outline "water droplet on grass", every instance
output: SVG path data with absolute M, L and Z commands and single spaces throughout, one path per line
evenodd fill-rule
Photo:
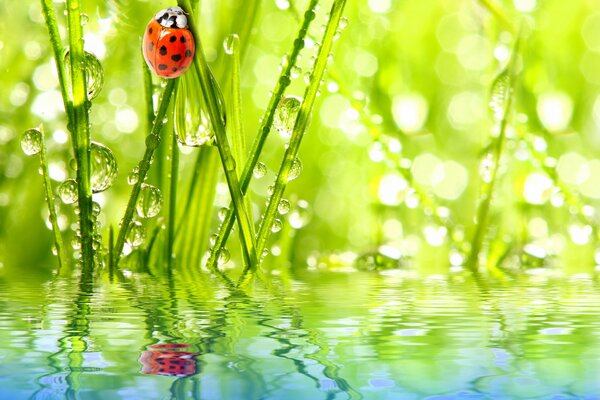
M 140 193 L 136 206 L 136 210 L 138 215 L 142 218 L 150 218 L 154 217 L 159 214 L 161 209 L 163 200 L 161 191 L 157 188 L 151 185 L 143 184 Z
M 278 105 L 274 116 L 274 120 L 273 124 L 275 128 L 283 138 L 288 139 L 291 137 L 301 105 L 302 101 L 300 98 L 293 96 L 289 96 L 282 98 Z
M 274 233 L 281 231 L 283 225 L 281 220 L 279 219 L 275 219 L 271 227 L 271 231 Z
M 342 17 L 340 20 L 339 24 L 339 28 L 341 29 L 345 29 L 348 25 L 349 21 L 347 17 Z
M 303 167 L 301 160 L 298 158 L 296 158 L 293 163 L 288 175 L 288 181 L 291 181 L 297 179 L 300 175 L 302 173 Z
M 225 248 L 223 248 L 218 252 L 218 256 L 217 261 L 219 265 L 223 265 L 227 263 L 230 259 L 230 255 L 229 251 Z
M 103 68 L 98 58 L 89 52 L 85 52 L 84 57 L 85 73 L 87 81 L 86 84 L 88 95 L 88 100 L 92 100 L 98 96 L 104 85 L 104 73 Z M 68 92 L 72 94 L 72 89 L 70 73 L 71 67 L 70 51 L 66 50 L 64 57 L 64 66 L 66 73 L 66 81 L 68 89 Z
M 226 37 L 223 43 L 224 49 L 227 54 L 231 55 L 238 49 L 239 45 L 239 36 L 235 34 L 231 34 Z
M 113 184 L 118 172 L 118 168 L 116 158 L 110 149 L 101 143 L 91 142 L 91 149 L 90 161 L 91 165 L 91 186 L 93 193 L 98 193 L 106 190 Z
M 219 209 L 218 213 L 218 217 L 221 222 L 224 221 L 229 210 L 227 207 L 222 207 L 224 208 Z
M 299 77 L 302 73 L 302 69 L 298 66 L 293 66 L 291 70 L 291 75 L 292 79 L 295 79 Z
M 489 105 L 492 111 L 495 120 L 500 121 L 505 117 L 510 87 L 510 77 L 508 70 L 504 70 L 497 76 L 492 85 L 491 93 L 491 97 Z
M 492 181 L 493 170 L 494 166 L 494 156 L 492 152 L 488 152 L 482 159 L 480 163 L 479 171 L 481 178 L 484 182 L 488 183 Z
M 68 179 L 61 183 L 58 188 L 58 192 L 61 199 L 64 204 L 74 204 L 77 200 L 77 182 L 73 179 Z
M 129 185 L 134 185 L 138 182 L 139 178 L 139 166 L 135 166 L 132 171 L 128 176 L 127 180 Z
M 278 212 L 282 215 L 283 215 L 287 214 L 290 210 L 290 203 L 288 200 L 284 199 L 282 199 L 279 204 L 278 207 Z
M 145 239 L 145 229 L 142 224 L 138 221 L 132 221 L 127 232 L 126 241 L 128 245 L 134 248 L 142 245 Z
M 253 171 L 253 174 L 256 179 L 258 179 L 262 178 L 266 175 L 267 171 L 267 168 L 265 164 L 261 162 L 258 162 L 255 167 Z
M 28 129 L 23 135 L 21 141 L 21 147 L 23 151 L 26 155 L 30 156 L 38 154 L 41 150 L 43 137 L 41 131 L 37 129 Z

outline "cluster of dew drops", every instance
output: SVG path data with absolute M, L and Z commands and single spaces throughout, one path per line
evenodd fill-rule
M 116 158 L 110 148 L 100 142 L 92 141 L 90 147 L 90 186 L 93 194 L 102 193 L 111 187 L 115 181 L 118 174 L 118 166 Z M 158 188 L 143 183 L 136 207 L 137 215 L 143 219 L 152 218 L 159 214 L 162 204 L 162 196 Z M 93 54 L 85 52 L 84 59 L 86 77 L 87 96 L 89 103 L 98 96 L 104 84 L 104 73 L 100 62 Z M 75 178 L 68 178 L 59 184 L 57 191 L 59 197 L 64 205 L 74 205 L 74 214 L 79 214 L 80 210 L 76 204 L 78 199 L 78 184 Z M 44 138 L 40 129 L 33 128 L 26 131 L 23 135 L 21 141 L 21 146 L 24 153 L 30 156 L 39 154 L 44 146 Z M 142 224 L 138 221 L 132 221 L 126 240 L 129 247 L 136 247 L 141 245 L 145 238 L 145 232 Z M 99 234 L 100 224 L 98 220 L 101 210 L 99 202 L 93 201 L 91 217 L 94 225 L 94 231 L 93 246 L 97 251 L 101 245 L 101 238 Z M 72 244 L 77 258 L 81 245 L 81 233 L 78 228 L 74 228 L 76 235 Z M 65 70 L 70 72 L 70 55 L 68 49 L 64 55 Z M 129 184 L 135 184 L 137 180 L 137 168 L 128 177 Z M 73 158 L 70 163 L 72 171 L 77 171 L 77 165 Z M 70 85 L 67 92 L 72 93 Z M 67 83 L 72 80 L 66 79 Z

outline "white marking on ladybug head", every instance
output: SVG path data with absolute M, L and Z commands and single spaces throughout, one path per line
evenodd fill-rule
M 183 10 L 179 7 L 170 7 L 160 11 L 155 15 L 155 20 L 165 27 L 176 27 L 182 29 L 188 27 L 187 18 Z

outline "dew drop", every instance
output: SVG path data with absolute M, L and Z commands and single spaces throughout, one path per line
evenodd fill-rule
M 348 25 L 349 22 L 347 17 L 342 17 L 340 20 L 339 24 L 339 28 L 341 29 L 345 29 Z
M 301 160 L 298 158 L 296 158 L 293 163 L 288 174 L 288 181 L 291 181 L 297 179 L 300 175 L 302 173 L 303 167 Z
M 104 85 L 104 73 L 103 68 L 98 58 L 89 52 L 85 52 L 84 57 L 85 72 L 87 81 L 86 84 L 88 95 L 88 100 L 92 100 L 98 96 Z M 72 94 L 72 89 L 70 73 L 71 67 L 70 51 L 66 50 L 64 57 L 64 66 L 66 73 L 66 80 L 69 93 Z
M 138 182 L 139 178 L 139 166 L 136 165 L 128 176 L 127 180 L 129 185 L 134 185 Z
M 267 171 L 267 168 L 265 164 L 261 162 L 258 162 L 255 167 L 253 171 L 253 174 L 256 179 L 258 179 L 262 178 L 266 175 Z
M 174 115 L 174 128 L 179 142 L 184 146 L 197 147 L 209 144 L 213 141 L 215 131 L 208 113 L 207 102 L 203 95 L 198 95 L 197 88 L 201 86 L 200 80 L 197 73 L 186 74 L 187 78 L 179 82 L 179 86 L 175 100 Z M 210 75 L 211 80 L 214 90 L 218 95 L 220 109 L 222 120 L 222 124 L 225 125 L 226 116 L 224 103 L 218 85 L 212 75 Z
M 226 37 L 223 43 L 223 45 L 224 49 L 227 54 L 232 55 L 239 47 L 239 36 L 236 34 L 231 34 Z
M 273 123 L 275 128 L 283 138 L 288 139 L 291 137 L 301 105 L 302 101 L 300 98 L 293 96 L 287 96 L 282 98 L 277 107 L 274 117 L 274 121 Z
M 41 151 L 43 138 L 40 130 L 36 129 L 28 129 L 23 135 L 21 139 L 21 147 L 24 153 L 29 156 L 36 155 Z
M 219 251 L 217 261 L 219 265 L 223 265 L 227 263 L 230 259 L 230 255 L 229 251 L 225 248 L 223 248 Z
M 215 245 L 218 238 L 218 235 L 216 234 L 214 234 L 210 236 L 209 240 L 210 246 L 214 246 Z
M 62 202 L 65 204 L 74 204 L 77 200 L 77 182 L 73 179 L 68 179 L 61 183 L 58 188 L 58 192 Z
M 93 193 L 99 193 L 111 187 L 118 173 L 118 168 L 116 159 L 112 151 L 104 145 L 96 142 L 91 142 L 91 149 L 90 161 L 91 165 L 91 186 Z
M 144 184 L 142 185 L 138 200 L 136 206 L 136 210 L 138 215 L 142 218 L 152 218 L 159 214 L 161 210 L 163 200 L 161 191 L 157 188 L 151 185 Z
M 138 247 L 143 244 L 146 235 L 144 226 L 138 221 L 132 221 L 130 225 L 126 236 L 126 240 L 127 244 L 133 248 Z
M 279 219 L 275 219 L 271 227 L 271 231 L 274 233 L 281 231 L 283 225 L 281 220 Z
M 274 185 L 270 185 L 267 189 L 267 192 L 269 196 L 272 196 L 274 192 L 275 188 L 275 186 Z
M 99 203 L 97 202 L 92 202 L 92 212 L 93 216 L 97 217 L 100 213 L 101 211 L 101 207 Z
M 510 88 L 510 77 L 508 72 L 505 68 L 495 79 L 492 85 L 491 92 L 491 96 L 489 105 L 492 111 L 494 118 L 497 122 L 502 120 L 505 116 Z
M 279 214 L 284 215 L 289 213 L 291 207 L 290 202 L 286 199 L 282 199 L 279 204 L 278 206 L 278 210 Z
M 291 72 L 291 76 L 293 79 L 297 79 L 302 73 L 302 69 L 298 66 L 297 67 L 296 65 L 292 67 Z
M 224 208 L 220 208 L 218 212 L 218 217 L 221 222 L 223 222 L 225 219 L 229 210 L 227 207 L 222 207 Z

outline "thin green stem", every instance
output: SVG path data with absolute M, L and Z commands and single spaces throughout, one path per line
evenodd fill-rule
M 304 46 L 304 41 L 311 23 L 314 19 L 314 10 L 318 4 L 318 0 L 311 0 L 305 13 L 303 21 L 292 48 L 287 58 L 287 62 L 280 75 L 265 113 L 262 118 L 262 122 L 249 153 L 249 158 L 240 177 L 242 192 L 246 194 L 253 175 L 254 168 L 255 168 L 269 133 L 273 124 L 274 116 L 278 105 L 291 81 L 292 70 L 296 64 L 299 55 Z M 226 244 L 235 220 L 235 216 L 231 208 L 227 213 L 225 218 L 218 231 L 215 242 L 211 250 L 207 265 L 211 269 L 215 269 L 217 266 L 219 250 Z
M 241 87 L 240 44 L 238 35 L 233 35 L 227 40 L 230 40 L 231 53 L 233 61 L 231 80 L 230 120 L 231 122 L 230 126 L 232 130 L 231 134 L 232 140 L 232 151 L 237 164 L 241 165 L 245 165 L 247 152 L 244 127 L 243 126 Z M 251 193 L 245 193 L 245 198 L 246 208 L 248 213 L 248 217 L 251 222 L 250 225 L 252 237 L 254 237 L 255 233 L 253 220 Z
M 143 64 L 142 68 L 144 76 L 144 92 L 146 104 L 146 119 L 147 129 L 150 130 L 153 125 L 154 117 L 155 113 L 153 100 L 154 88 L 152 80 L 152 75 L 150 70 L 146 64 L 144 58 L 142 57 Z
M 90 104 L 87 97 L 85 66 L 85 56 L 83 48 L 83 35 L 81 21 L 80 0 L 67 0 L 67 18 L 69 30 L 69 53 L 71 68 L 70 74 L 71 78 L 72 96 L 73 107 L 72 118 L 69 125 L 75 147 L 75 157 L 77 165 L 78 202 L 80 212 L 79 217 L 80 225 L 83 268 L 82 272 L 87 281 L 91 280 L 94 266 L 93 261 L 94 256 L 93 243 L 94 227 L 92 213 L 91 166 L 90 162 L 91 140 L 89 125 L 89 110 Z
M 309 123 L 311 114 L 326 68 L 339 27 L 345 5 L 347 0 L 336 0 L 333 5 L 318 55 L 310 78 L 310 82 L 305 92 L 304 99 L 300 108 L 288 147 L 276 179 L 273 192 L 269 199 L 265 213 L 260 225 L 257 236 L 257 249 L 260 255 L 266 245 L 267 240 L 270 234 L 272 225 L 277 215 L 277 209 L 287 185 L 289 173 L 297 157 L 300 145 Z
M 479 257 L 483 244 L 488 225 L 489 214 L 492 200 L 499 176 L 500 165 L 506 138 L 506 131 L 513 101 L 513 92 L 515 88 L 517 79 L 516 70 L 516 64 L 520 42 L 521 34 L 519 34 L 515 43 L 509 66 L 501 74 L 507 73 L 508 81 L 504 97 L 504 109 L 499 128 L 499 134 L 493 144 L 491 163 L 491 172 L 489 178 L 483 182 L 481 201 L 477 210 L 476 229 L 471 244 L 471 251 L 468 259 L 466 265 L 472 272 L 477 273 L 478 269 Z
M 46 145 L 45 140 L 43 127 L 41 125 L 39 129 L 42 136 L 41 145 L 40 160 L 44 184 L 46 200 L 49 213 L 49 217 L 52 227 L 57 257 L 58 257 L 59 265 L 58 273 L 60 274 L 62 268 L 67 266 L 67 259 L 66 250 L 59 226 L 51 180 L 49 174 Z
M 256 266 L 257 261 L 253 236 L 238 177 L 236 171 L 236 164 L 229 145 L 222 116 L 219 95 L 219 90 L 213 78 L 203 51 L 201 38 L 192 18 L 187 18 L 196 41 L 196 47 L 194 67 L 199 77 L 203 94 L 206 100 L 210 121 L 215 132 L 216 141 L 226 179 L 232 199 L 234 209 L 236 213 L 241 234 L 243 251 L 246 264 Z M 192 11 L 189 0 L 179 1 L 180 6 L 187 10 Z
M 480 4 L 485 8 L 500 22 L 508 29 L 512 32 L 515 32 L 515 27 L 514 25 L 502 9 L 491 0 L 479 0 Z
M 146 148 L 142 161 L 139 164 L 139 174 L 137 182 L 133 186 L 124 216 L 122 220 L 114 250 L 114 258 L 112 261 L 115 267 L 118 265 L 124 246 L 127 233 L 132 220 L 142 185 L 150 168 L 151 161 L 152 157 L 160 142 L 160 133 L 164 123 L 165 116 L 169 107 L 173 92 L 179 79 L 172 79 L 167 81 L 165 88 L 160 101 L 158 111 L 153 123 L 152 129 L 145 142 Z
M 171 157 L 170 174 L 169 206 L 168 219 L 167 242 L 167 263 L 170 273 L 172 273 L 174 256 L 173 252 L 175 240 L 175 229 L 176 217 L 177 195 L 178 179 L 179 167 L 179 151 L 177 137 L 174 129 L 172 129 L 172 140 L 170 156 Z

